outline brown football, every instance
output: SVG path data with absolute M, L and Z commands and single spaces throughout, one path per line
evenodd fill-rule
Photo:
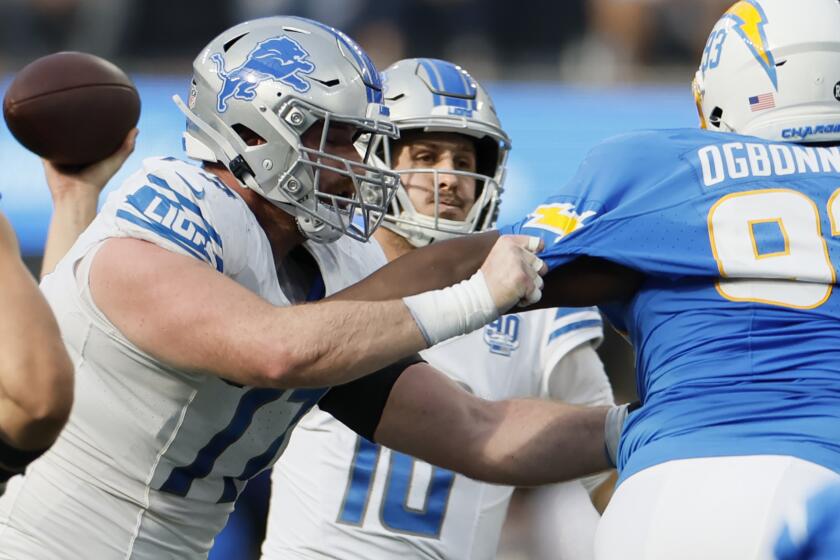
M 94 55 L 77 52 L 59 52 L 38 59 L 23 68 L 16 76 L 6 92 L 3 103 L 3 113 L 9 129 L 16 139 L 29 150 L 54 163 L 62 165 L 80 166 L 99 161 L 117 150 L 128 132 L 136 126 L 140 112 L 140 100 L 135 86 L 122 70 L 115 65 Z

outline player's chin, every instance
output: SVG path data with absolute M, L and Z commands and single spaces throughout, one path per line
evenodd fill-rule
M 459 207 L 446 205 L 441 205 L 438 216 L 442 219 L 457 221 L 463 221 L 465 218 L 465 213 L 463 209 Z

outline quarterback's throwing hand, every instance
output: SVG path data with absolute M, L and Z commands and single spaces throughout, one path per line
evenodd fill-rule
M 127 135 L 119 149 L 114 153 L 102 160 L 79 169 L 73 169 L 57 166 L 46 160 L 42 160 L 48 185 L 55 204 L 60 204 L 65 197 L 85 197 L 95 201 L 108 182 L 119 169 L 134 150 L 139 129 L 133 128 Z
M 547 272 L 547 267 L 536 255 L 543 247 L 543 241 L 536 237 L 521 235 L 504 235 L 499 238 L 481 268 L 494 302 L 500 313 L 504 313 L 516 304 L 524 306 L 531 305 L 539 301 L 542 295 L 543 280 L 541 276 Z

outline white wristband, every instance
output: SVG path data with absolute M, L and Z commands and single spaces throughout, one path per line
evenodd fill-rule
M 499 314 L 491 295 L 482 271 L 480 270 L 469 279 L 450 287 L 403 298 L 403 302 L 407 306 L 425 339 L 428 347 L 453 337 L 471 332 L 497 318 Z

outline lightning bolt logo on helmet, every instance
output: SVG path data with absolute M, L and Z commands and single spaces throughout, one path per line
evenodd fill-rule
M 774 88 L 778 91 L 776 64 L 772 53 L 769 48 L 764 28 L 767 23 L 767 18 L 761 6 L 754 0 L 741 0 L 728 9 L 723 17 L 731 19 L 735 24 L 733 28 L 749 49 L 767 74 Z

